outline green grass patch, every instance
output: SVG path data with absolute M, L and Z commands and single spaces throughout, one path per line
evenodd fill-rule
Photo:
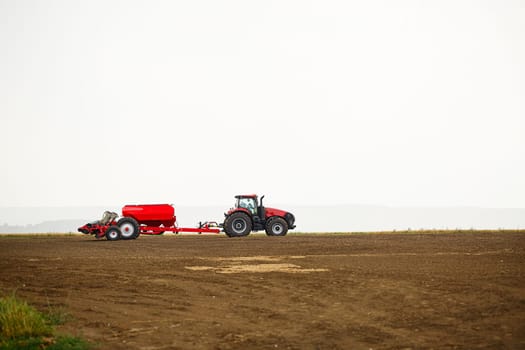
M 85 350 L 90 349 L 90 344 L 83 340 L 75 337 L 65 336 L 56 336 L 53 326 L 65 322 L 67 314 L 61 310 L 53 310 L 53 312 L 48 314 L 42 314 L 26 302 L 19 299 L 14 295 L 0 298 L 0 350 L 21 349 L 50 349 L 59 350 L 63 349 L 78 350 Z
M 46 321 L 42 314 L 25 302 L 18 299 L 14 296 L 9 296 L 0 299 L 0 336 L 4 339 L 8 339 L 25 338 L 50 336 L 52 333 L 52 328 Z
M 82 339 L 76 337 L 66 336 L 59 336 L 53 344 L 46 348 L 48 350 L 87 350 L 92 348 L 91 344 Z

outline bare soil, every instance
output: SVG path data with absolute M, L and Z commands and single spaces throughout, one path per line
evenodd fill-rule
M 0 237 L 0 292 L 4 294 L 14 292 L 40 309 L 65 309 L 72 317 L 60 330 L 93 341 L 101 349 L 424 349 L 525 349 L 525 232 L 506 232 L 501 233 L 441 234 L 290 235 L 285 237 L 269 237 L 259 234 L 233 240 L 222 235 L 166 235 L 159 237 L 141 236 L 138 240 L 110 242 L 80 235 L 64 236 Z

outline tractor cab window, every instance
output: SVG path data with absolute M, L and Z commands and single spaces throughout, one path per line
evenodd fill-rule
M 249 213 L 256 214 L 257 212 L 257 207 L 254 198 L 239 198 L 237 203 L 237 207 L 246 209 L 251 212 Z

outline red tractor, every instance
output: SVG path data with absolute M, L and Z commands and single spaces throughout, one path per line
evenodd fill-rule
M 235 196 L 236 200 L 235 207 L 229 210 L 225 215 L 225 219 L 223 225 L 224 232 L 230 237 L 248 236 L 251 231 L 256 231 L 265 230 L 268 236 L 285 236 L 289 229 L 295 229 L 295 218 L 293 214 L 282 210 L 263 206 L 263 202 L 264 194 L 261 198 L 259 203 L 257 195 L 254 194 L 250 195 L 239 195 Z

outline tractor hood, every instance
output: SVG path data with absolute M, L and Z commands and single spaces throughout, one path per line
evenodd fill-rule
M 295 217 L 292 213 L 278 209 L 272 208 L 267 208 L 269 207 L 265 208 L 266 212 L 265 214 L 266 218 L 268 218 L 274 216 L 278 216 L 284 218 L 287 222 L 290 229 L 294 229 L 296 227 L 295 224 Z
M 265 208 L 266 212 L 266 217 L 277 216 L 283 217 L 285 216 L 287 212 L 279 209 L 267 207 Z

